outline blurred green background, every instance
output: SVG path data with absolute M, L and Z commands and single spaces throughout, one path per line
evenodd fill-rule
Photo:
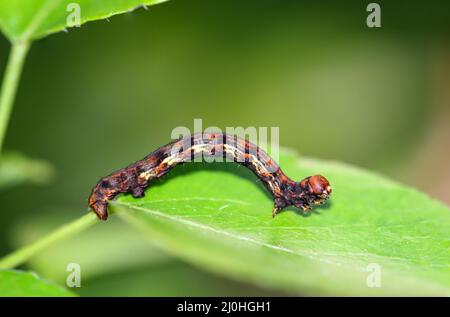
M 193 127 L 193 118 L 203 118 L 203 126 L 280 126 L 280 144 L 297 150 L 303 155 L 342 161 L 371 169 L 418 188 L 450 205 L 450 196 L 450 2 L 377 1 L 381 4 L 382 28 L 372 30 L 366 26 L 366 6 L 370 1 L 333 2 L 329 1 L 250 0 L 240 1 L 174 0 L 163 4 L 114 17 L 107 21 L 93 22 L 35 42 L 26 63 L 6 141 L 6 150 L 13 150 L 50 162 L 57 171 L 56 178 L 46 186 L 22 186 L 0 192 L 0 250 L 3 254 L 86 212 L 86 200 L 92 187 L 99 178 L 144 156 L 157 147 L 168 142 L 173 128 L 177 126 Z M 79 292 L 84 295 L 256 295 L 272 292 L 213 276 L 140 244 L 140 239 L 119 226 L 107 227 L 100 225 L 89 230 L 86 238 L 73 239 L 69 244 L 49 251 L 51 255 L 34 260 L 29 265 L 45 276 L 64 281 L 66 273 L 63 263 L 88 261 L 79 258 L 101 258 L 87 265 L 91 271 Z M 3 74 L 10 44 L 0 36 L 0 70 Z M 127 248 L 129 264 L 119 265 Z

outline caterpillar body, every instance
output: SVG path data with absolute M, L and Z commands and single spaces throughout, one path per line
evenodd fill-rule
M 106 220 L 108 216 L 107 203 L 121 193 L 130 193 L 137 198 L 144 196 L 144 192 L 153 180 L 162 177 L 177 165 L 201 159 L 221 158 L 238 163 L 250 169 L 262 182 L 274 198 L 274 207 L 271 215 L 275 217 L 279 211 L 289 206 L 294 206 L 305 211 L 311 210 L 313 206 L 325 202 L 330 196 L 332 189 L 327 179 L 320 175 L 309 176 L 298 182 L 292 180 L 286 176 L 274 160 L 264 151 L 249 141 L 233 135 L 218 133 L 197 133 L 172 142 L 159 148 L 144 158 L 101 179 L 94 187 L 88 201 L 90 207 L 100 219 Z

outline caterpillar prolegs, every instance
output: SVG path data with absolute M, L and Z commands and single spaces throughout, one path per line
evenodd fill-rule
M 121 193 L 130 193 L 136 198 L 144 196 L 144 190 L 156 179 L 162 177 L 177 165 L 201 159 L 221 158 L 238 163 L 250 169 L 263 183 L 274 199 L 273 218 L 281 210 L 291 205 L 305 211 L 311 210 L 313 206 L 325 202 L 329 197 L 332 191 L 331 187 L 327 179 L 320 175 L 309 176 L 297 183 L 286 176 L 274 160 L 264 151 L 249 141 L 236 136 L 219 133 L 197 133 L 172 142 L 159 148 L 144 158 L 103 178 L 95 185 L 89 198 L 89 206 L 101 220 L 106 220 L 108 216 L 107 203 Z

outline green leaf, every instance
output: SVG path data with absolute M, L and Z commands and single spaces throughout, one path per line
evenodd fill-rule
M 165 250 L 207 270 L 259 285 L 296 294 L 369 295 L 450 295 L 450 212 L 447 207 L 421 193 L 366 171 L 342 164 L 301 158 L 290 152 L 283 151 L 280 159 L 281 165 L 289 177 L 298 180 L 306 176 L 319 173 L 325 175 L 332 183 L 333 193 L 330 203 L 309 216 L 303 216 L 293 210 L 282 212 L 273 220 L 271 216 L 272 200 L 250 171 L 234 164 L 188 164 L 177 168 L 162 181 L 149 189 L 144 198 L 135 199 L 127 195 L 110 204 L 120 217 L 143 231 L 150 242 Z M 378 285 L 376 278 L 379 271 L 381 287 L 368 287 Z
M 79 5 L 80 19 L 81 24 L 91 21 L 108 18 L 114 15 L 130 11 L 138 7 L 156 4 L 167 0 L 79 0 L 75 1 L 71 0 L 30 0 L 26 1 L 8 0 L 2 0 L 0 3 L 0 27 L 12 43 L 19 40 L 26 41 L 43 37 L 49 34 L 64 30 L 72 25 L 72 20 L 67 16 L 76 11 L 69 4 L 74 3 Z
M 64 288 L 40 278 L 35 273 L 29 272 L 10 270 L 0 270 L 0 296 L 5 297 L 23 296 L 30 297 L 51 297 L 62 296 L 64 297 L 75 296 L 75 294 L 69 291 Z
M 28 158 L 21 154 L 13 152 L 0 155 L 0 189 L 12 187 L 20 185 L 24 183 L 45 184 L 51 180 L 55 173 L 53 167 L 48 163 L 42 160 L 32 159 Z

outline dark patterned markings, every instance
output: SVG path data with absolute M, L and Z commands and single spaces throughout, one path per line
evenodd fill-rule
M 108 202 L 121 193 L 130 193 L 137 198 L 144 196 L 144 191 L 152 181 L 165 175 L 173 168 L 178 165 L 193 161 L 231 161 L 242 165 L 253 171 L 272 195 L 274 200 L 273 217 L 285 207 L 294 206 L 305 211 L 310 211 L 314 205 L 322 204 L 328 199 L 332 191 L 331 187 L 327 179 L 320 175 L 309 176 L 297 183 L 286 176 L 274 160 L 265 152 L 254 144 L 237 136 L 218 133 L 199 133 L 179 139 L 163 146 L 139 161 L 115 172 L 99 181 L 93 189 L 89 199 L 89 206 L 101 220 L 106 220 L 108 216 L 107 206 Z

